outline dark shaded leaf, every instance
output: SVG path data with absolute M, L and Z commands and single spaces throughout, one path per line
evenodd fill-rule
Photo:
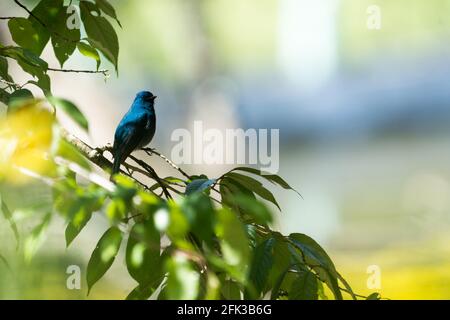
M 263 172 L 261 170 L 247 167 L 237 167 L 239 168 L 235 168 L 231 171 L 242 171 L 251 173 L 259 176 L 269 181 L 282 187 L 282 188 L 292 190 L 301 196 L 301 194 L 296 190 L 291 187 L 284 179 L 277 175 L 271 174 L 266 174 Z
M 338 285 L 338 274 L 332 261 L 320 245 L 311 238 L 306 235 L 298 233 L 288 235 L 291 242 L 301 253 L 301 259 L 308 265 L 318 274 L 322 281 L 325 281 L 335 296 L 335 298 L 340 300 L 342 299 L 342 295 Z
M 45 38 L 39 34 L 37 30 L 35 30 L 32 23 L 28 19 L 24 18 L 14 18 L 9 20 L 8 25 L 10 32 L 11 36 L 15 43 L 21 47 L 29 50 L 38 55 L 42 52 L 43 47 L 41 46 L 44 44 Z
M 269 274 L 273 265 L 273 250 L 275 239 L 269 238 L 258 245 L 255 249 L 253 255 L 249 277 L 251 283 L 255 292 L 255 297 L 253 298 L 258 298 L 265 288 L 267 284 L 268 280 Z
M 9 75 L 8 70 L 9 69 L 8 62 L 6 58 L 2 56 L 0 56 L 0 78 L 1 78 L 9 82 L 13 82 L 13 80 L 11 76 Z
M 95 2 L 98 8 L 107 15 L 116 20 L 120 27 L 122 27 L 122 26 L 118 18 L 117 17 L 114 7 L 106 0 L 95 0 Z
M 224 176 L 230 179 L 236 181 L 259 196 L 277 206 L 278 209 L 281 210 L 276 200 L 271 192 L 263 186 L 261 182 L 255 179 L 248 176 L 232 172 L 229 172 Z
M 118 71 L 118 63 L 119 45 L 117 35 L 114 29 L 106 18 L 102 17 L 98 8 L 95 4 L 86 1 L 82 1 L 80 4 L 81 16 L 88 38 L 89 43 L 94 47 L 101 51 L 104 55 L 115 67 Z M 95 12 L 96 16 L 91 13 Z
M 148 300 L 153 293 L 155 292 L 158 287 L 150 286 L 143 287 L 139 285 L 133 289 L 128 295 L 125 300 Z M 162 281 L 164 277 L 161 277 L 159 282 L 158 283 Z
M 231 280 L 224 280 L 220 282 L 222 282 L 220 291 L 222 296 L 227 300 L 240 300 L 241 298 L 241 293 L 240 289 L 239 284 Z
M 381 297 L 379 293 L 375 292 L 373 293 L 368 296 L 367 296 L 366 300 L 381 300 Z
M 51 32 L 59 31 L 55 27 L 56 22 L 59 14 L 63 7 L 64 0 L 41 0 L 37 5 L 32 11 L 33 15 L 28 18 L 37 34 L 38 38 L 38 45 L 36 53 L 39 57 L 46 45 L 50 39 Z M 44 21 L 45 26 L 41 25 Z M 35 18 L 36 16 L 39 20 L 39 21 Z
M 67 12 L 67 7 L 64 7 L 61 11 L 60 9 L 58 15 L 56 18 L 54 27 L 58 32 L 51 35 L 52 44 L 54 52 L 61 66 L 62 67 L 76 49 L 77 43 L 80 39 L 80 30 L 76 28 L 70 30 L 67 26 L 67 21 L 70 15 Z
M 293 282 L 288 296 L 290 300 L 318 300 L 318 285 L 316 276 L 310 271 L 300 272 L 296 274 L 297 276 Z
M 23 69 L 23 65 L 30 67 L 36 68 L 40 70 L 40 72 L 47 71 L 48 67 L 48 64 L 38 56 L 31 51 L 23 48 L 10 46 L 1 48 L 0 53 L 7 57 L 11 58 L 17 61 Z M 24 69 L 24 71 L 28 72 L 34 76 L 35 74 L 31 73 Z M 37 71 L 34 69 L 30 69 L 30 71 Z
M 214 235 L 215 215 L 213 206 L 210 199 L 207 195 L 201 193 L 197 193 L 185 198 L 181 204 L 181 209 L 188 221 L 190 228 L 192 232 L 198 239 L 202 240 L 209 245 L 212 245 Z
M 239 206 L 240 209 L 245 211 L 249 215 L 250 215 L 253 221 L 258 224 L 265 225 L 272 222 L 272 215 L 271 213 L 264 204 L 257 200 L 240 195 L 236 196 L 233 196 L 233 200 L 235 204 Z
M 18 47 L 5 47 L 0 49 L 0 54 L 16 60 L 23 70 L 39 80 L 37 81 L 28 81 L 34 84 L 41 88 L 43 92 L 46 96 L 50 95 L 50 78 L 46 73 L 48 68 L 48 64 L 38 56 L 31 51 L 30 50 Z
M 8 92 L 3 89 L 0 88 L 0 102 L 5 103 L 3 104 L 7 105 L 9 101 L 10 95 Z
M 33 98 L 32 92 L 26 89 L 20 89 L 15 91 L 11 94 L 10 93 L 8 103 L 9 105 L 8 112 L 10 112 L 14 111 L 16 105 L 20 105 L 26 100 L 34 99 Z

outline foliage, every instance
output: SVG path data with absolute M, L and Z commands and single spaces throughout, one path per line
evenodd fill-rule
M 52 96 L 50 71 L 70 71 L 51 67 L 39 56 L 49 41 L 62 68 L 76 50 L 85 56 L 95 60 L 98 68 L 104 59 L 110 61 L 117 71 L 119 46 L 111 19 L 120 24 L 114 9 L 106 0 L 82 1 L 79 6 L 85 35 L 79 29 L 69 29 L 67 21 L 74 18 L 62 0 L 42 0 L 30 11 L 20 1 L 15 1 L 29 16 L 11 18 L 7 24 L 16 45 L 0 44 L 0 100 L 9 107 L 7 114 L 0 119 L 0 139 L 2 143 L 0 158 L 0 183 L 12 185 L 38 180 L 51 188 L 53 196 L 53 212 L 42 212 L 41 221 L 24 241 L 23 250 L 25 259 L 30 261 L 45 237 L 46 230 L 54 214 L 59 214 L 66 222 L 65 239 L 68 247 L 80 235 L 93 216 L 103 214 L 108 218 L 110 226 L 100 237 L 87 266 L 86 280 L 89 292 L 109 269 L 120 251 L 124 250 L 127 270 L 137 285 L 128 295 L 126 299 L 147 299 L 153 295 L 160 299 L 326 299 L 322 284 L 327 286 L 335 299 L 343 299 L 342 291 L 355 296 L 326 253 L 314 240 L 303 234 L 297 233 L 286 236 L 270 228 L 274 217 L 266 204 L 271 204 L 280 209 L 280 205 L 264 183 L 268 183 L 292 190 L 289 184 L 277 175 L 267 175 L 257 169 L 242 167 L 236 168 L 213 180 L 204 175 L 190 176 L 154 150 L 145 150 L 149 154 L 159 155 L 174 167 L 180 177 L 159 178 L 156 172 L 144 161 L 131 157 L 135 164 L 125 163 L 127 170 L 117 176 L 114 185 L 92 169 L 94 163 L 106 171 L 110 163 L 103 155 L 107 148 L 96 151 L 76 138 L 65 134 L 54 116 L 54 112 L 65 112 L 82 128 L 88 131 L 88 121 L 74 104 L 66 100 Z M 8 71 L 10 61 L 16 61 L 32 78 L 23 85 L 17 85 Z M 19 233 L 14 214 L 9 208 L 5 199 L 1 199 L 1 211 L 11 226 L 19 242 Z M 41 89 L 46 99 L 35 99 L 30 91 L 23 87 L 33 84 Z M 135 171 L 155 181 L 153 185 L 136 176 Z M 371 294 L 370 299 L 379 297 Z

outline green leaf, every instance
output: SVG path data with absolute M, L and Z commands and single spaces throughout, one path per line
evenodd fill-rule
M 38 81 L 29 81 L 29 82 L 39 86 L 47 97 L 50 93 L 50 79 L 46 73 L 48 68 L 48 64 L 38 56 L 31 51 L 30 50 L 18 47 L 5 47 L 0 49 L 0 54 L 13 59 L 16 60 L 23 70 L 33 76 L 38 78 Z
M 261 182 L 255 179 L 248 176 L 232 172 L 229 172 L 224 176 L 239 183 L 259 196 L 264 199 L 274 204 L 280 210 L 281 210 L 276 200 L 271 192 L 263 186 Z
M 59 11 L 57 18 L 56 18 L 54 27 L 58 32 L 51 35 L 52 44 L 55 54 L 60 64 L 62 68 L 64 64 L 75 51 L 78 42 L 80 39 L 80 30 L 76 28 L 70 30 L 67 26 L 67 21 L 70 15 L 67 12 L 67 7 L 65 7 Z
M 122 27 L 122 26 L 118 18 L 117 17 L 114 7 L 106 0 L 95 0 L 95 2 L 98 8 L 103 12 L 112 18 L 116 20 L 120 27 Z
M 81 111 L 80 111 L 76 105 L 69 101 L 64 99 L 52 96 L 47 98 L 51 104 L 52 103 L 57 109 L 61 109 L 62 110 L 68 115 L 79 125 L 83 128 L 83 129 L 88 130 L 88 121 Z
M 128 295 L 125 300 L 145 300 L 149 299 L 152 294 L 156 291 L 157 287 L 158 286 L 154 287 L 151 286 L 143 287 L 139 285 L 133 289 Z M 162 277 L 161 280 L 162 282 Z
M 128 210 L 126 201 L 123 200 L 125 199 L 119 198 L 115 198 L 111 200 L 106 209 L 106 214 L 108 218 L 109 218 L 111 222 L 116 223 L 126 218 Z
M 165 209 L 161 209 L 155 217 L 155 220 L 158 215 L 163 218 L 162 220 L 168 221 L 168 225 L 164 226 L 166 230 L 160 230 L 162 231 L 167 231 L 169 238 L 173 241 L 178 241 L 184 239 L 189 231 L 189 222 L 187 218 L 183 213 L 180 208 L 177 204 L 173 202 L 169 202 L 169 207 L 168 220 L 167 217 L 167 212 Z
M 0 88 L 0 102 L 5 103 L 3 104 L 7 105 L 9 101 L 10 95 L 8 92 L 3 89 Z
M 225 177 L 220 179 L 219 190 L 220 188 L 221 199 L 222 203 L 232 208 L 235 212 L 239 213 L 241 217 L 245 220 L 249 219 L 252 217 L 251 213 L 247 213 L 244 208 L 239 207 L 235 200 L 236 197 L 244 196 L 253 200 L 257 200 L 253 192 L 243 186 L 238 182 Z
M 37 55 L 30 50 L 19 47 L 14 47 L 10 46 L 6 47 L 0 49 L 0 53 L 6 57 L 12 58 L 18 62 L 23 69 L 23 65 L 40 69 L 40 72 L 47 71 L 49 65 Z M 23 70 L 29 73 L 31 73 L 26 70 Z M 31 74 L 34 75 L 36 74 Z
M 97 244 L 95 249 L 92 254 L 89 261 L 87 269 L 87 273 L 88 295 L 92 287 L 106 272 L 111 266 L 114 261 L 117 254 L 119 250 L 122 239 L 122 234 L 120 230 L 116 227 L 111 227 L 106 231 Z
M 18 248 L 20 243 L 20 237 L 17 226 L 13 218 L 13 216 L 7 205 L 0 195 L 1 210 L 4 217 L 8 222 L 9 223 L 12 230 L 16 239 L 16 243 L 17 243 L 16 247 Z
M 272 215 L 271 213 L 264 204 L 257 200 L 240 195 L 233 197 L 234 202 L 242 209 L 253 218 L 252 220 L 258 224 L 265 225 L 272 222 Z
M 8 70 L 8 62 L 6 58 L 2 56 L 0 56 L 0 78 L 1 78 L 9 82 L 13 82 L 13 80 L 11 76 L 9 75 Z
M 231 280 L 226 280 L 222 283 L 220 291 L 223 297 L 227 300 L 240 300 L 241 298 L 241 291 L 238 283 L 235 282 Z
M 198 297 L 200 285 L 200 275 L 194 268 L 191 262 L 183 255 L 176 255 L 167 261 L 166 269 L 168 273 L 167 285 L 165 292 L 165 298 L 172 300 L 193 300 Z
M 70 161 L 75 163 L 88 170 L 90 170 L 91 169 L 90 162 L 88 162 L 84 156 L 80 153 L 78 149 L 64 139 L 60 137 L 59 136 L 53 155 L 62 157 Z
M 194 180 L 186 186 L 186 189 L 185 194 L 188 195 L 199 192 L 207 191 L 210 187 L 216 183 L 216 179 L 196 179 L 198 180 Z
M 59 14 L 63 8 L 64 0 L 41 0 L 37 5 L 32 11 L 33 15 L 30 15 L 28 19 L 31 23 L 38 36 L 38 45 L 36 53 L 39 57 L 49 40 L 52 32 L 59 32 L 55 27 L 56 22 Z M 44 27 L 41 22 L 45 23 Z M 35 18 L 36 16 L 39 20 L 39 21 Z
M 301 196 L 301 194 L 290 186 L 284 179 L 277 175 L 271 174 L 266 174 L 260 170 L 252 168 L 246 167 L 237 167 L 230 171 L 242 171 L 251 173 L 259 176 L 271 182 L 280 186 L 285 189 L 292 190 Z
M 321 300 L 328 300 L 328 296 L 326 295 L 323 283 L 321 281 L 317 281 L 318 287 L 318 295 Z
M 268 287 L 273 287 L 272 291 L 271 300 L 278 298 L 280 286 L 282 285 L 284 278 L 288 272 L 292 267 L 294 261 L 291 256 L 291 252 L 290 252 L 287 244 L 283 237 L 280 233 L 275 233 L 274 236 L 275 242 L 273 248 L 273 266 L 270 272 L 268 282 Z
M 8 25 L 10 32 L 11 36 L 15 43 L 21 47 L 28 49 L 34 53 L 38 55 L 42 52 L 42 45 L 44 40 L 40 34 L 34 28 L 32 23 L 28 19 L 24 18 L 14 18 L 9 20 Z
M 292 284 L 291 288 L 289 291 L 289 300 L 318 300 L 318 285 L 316 277 L 311 271 L 302 272 L 304 271 L 298 273 L 296 278 Z
M 161 279 L 162 273 L 161 269 L 160 244 L 160 235 L 153 224 L 152 220 L 148 220 L 134 225 L 130 232 L 126 250 L 126 263 L 129 274 L 140 284 L 141 288 L 144 288 L 148 286 L 155 287 L 157 280 Z
M 273 250 L 275 239 L 273 238 L 269 238 L 258 245 L 255 249 L 253 255 L 249 277 L 251 283 L 255 292 L 254 298 L 259 298 L 260 295 L 266 287 L 268 280 L 269 274 L 273 265 Z
M 98 70 L 100 66 L 101 61 L 100 56 L 97 50 L 88 44 L 82 42 L 78 42 L 77 45 L 77 47 L 80 53 L 86 57 L 94 59 L 96 62 L 96 69 Z
M 76 237 L 86 225 L 88 223 L 92 216 L 92 212 L 88 210 L 84 207 L 80 207 L 73 217 L 70 221 L 65 230 L 66 247 L 68 247 Z
M 32 231 L 30 235 L 25 239 L 24 244 L 24 258 L 26 262 L 30 262 L 32 258 L 36 252 L 43 243 L 45 239 L 46 233 L 45 233 L 50 223 L 51 219 L 51 212 L 44 217 L 42 222 L 36 227 Z
M 47 74 L 43 73 L 37 75 L 38 79 L 38 82 L 30 80 L 28 83 L 31 83 L 35 85 L 41 89 L 46 97 L 51 96 L 51 87 L 50 78 Z
M 333 293 L 336 299 L 342 300 L 342 295 L 338 285 L 338 274 L 332 261 L 320 245 L 307 235 L 297 233 L 288 235 L 291 242 L 297 249 L 301 251 L 301 259 L 313 269 L 319 276 L 321 280 L 325 281 Z
M 247 237 L 246 232 L 243 225 L 234 213 L 226 208 L 223 208 L 218 211 L 218 222 L 216 226 L 216 234 L 220 240 L 220 244 L 224 261 L 231 267 L 234 269 L 234 278 L 239 281 L 243 282 L 246 276 L 250 257 L 249 241 Z
M 201 193 L 197 193 L 183 199 L 183 201 L 181 204 L 181 209 L 188 221 L 191 230 L 194 235 L 198 237 L 198 239 L 202 240 L 209 245 L 212 246 L 213 244 L 215 217 L 214 209 L 210 199 L 207 195 Z
M 20 89 L 15 91 L 11 94 L 9 96 L 8 105 L 9 103 L 10 107 L 7 112 L 11 112 L 14 108 L 14 104 L 21 104 L 24 100 L 28 100 L 33 99 L 33 95 L 30 90 L 24 89 Z M 11 106 L 12 104 L 12 108 Z
M 97 6 L 92 3 L 83 0 L 80 4 L 81 16 L 88 38 L 88 42 L 94 47 L 101 51 L 104 55 L 115 67 L 118 71 L 118 63 L 119 45 L 117 35 L 114 29 L 105 17 L 99 16 L 100 12 Z M 97 16 L 93 16 L 92 12 L 96 12 Z

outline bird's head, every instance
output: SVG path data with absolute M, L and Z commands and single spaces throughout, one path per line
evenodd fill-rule
M 136 99 L 138 99 L 144 102 L 150 103 L 153 104 L 157 96 L 153 95 L 151 92 L 147 91 L 141 91 L 136 95 Z

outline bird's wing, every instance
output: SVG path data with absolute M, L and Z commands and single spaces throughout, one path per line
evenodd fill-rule
M 114 144 L 113 148 L 115 157 L 120 156 L 120 162 L 124 161 L 130 154 L 134 150 L 138 147 L 146 133 L 146 128 L 148 121 L 148 117 L 144 112 L 139 114 L 132 114 L 124 118 L 117 128 L 115 135 Z

